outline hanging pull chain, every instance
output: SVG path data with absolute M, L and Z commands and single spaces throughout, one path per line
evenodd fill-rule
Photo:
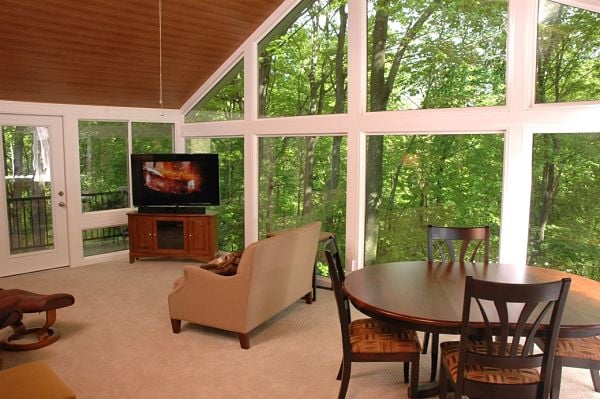
M 165 115 L 162 110 L 163 106 L 163 86 L 162 63 L 162 0 L 159 0 L 159 28 L 159 102 L 161 109 L 161 115 Z

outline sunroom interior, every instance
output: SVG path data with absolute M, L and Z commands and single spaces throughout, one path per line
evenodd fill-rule
M 212 210 L 218 214 L 219 251 L 236 251 L 274 231 L 318 220 L 339 239 L 349 271 L 388 261 L 426 259 L 426 225 L 488 225 L 492 228 L 492 261 L 555 267 L 600 280 L 600 234 L 597 178 L 600 174 L 600 6 L 596 0 L 422 0 L 393 3 L 377 0 L 231 0 L 223 1 L 159 0 L 150 6 L 147 2 L 66 2 L 48 9 L 34 1 L 17 1 L 2 14 L 0 93 L 4 184 L 0 190 L 6 213 L 0 220 L 0 239 L 4 248 L 0 277 L 56 267 L 89 265 L 127 256 L 127 213 L 133 210 L 128 156 L 133 153 L 219 153 L 221 205 Z M 33 219 L 45 213 L 43 224 Z

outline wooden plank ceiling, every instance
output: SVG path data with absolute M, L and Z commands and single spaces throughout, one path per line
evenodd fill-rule
M 158 0 L 3 0 L 0 15 L 0 100 L 93 105 L 159 108 L 159 45 Z M 162 0 L 163 108 L 179 108 L 284 0 Z

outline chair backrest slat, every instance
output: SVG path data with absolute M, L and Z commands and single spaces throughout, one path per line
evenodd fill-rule
M 464 262 L 466 258 L 473 263 L 483 243 L 483 261 L 489 264 L 489 226 L 473 227 L 444 227 L 428 225 L 428 260 L 433 261 L 437 254 L 441 261 L 457 261 Z M 456 251 L 454 247 L 454 241 L 461 241 L 459 257 L 456 257 Z M 449 259 L 445 259 L 447 254 Z

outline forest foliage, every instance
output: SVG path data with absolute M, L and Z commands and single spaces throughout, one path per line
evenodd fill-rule
M 367 111 L 481 107 L 506 105 L 508 0 L 368 0 L 367 36 Z M 412 133 L 369 135 L 367 141 L 365 232 L 365 264 L 426 258 L 426 225 L 490 225 L 492 234 L 492 260 L 498 260 L 504 153 L 504 134 L 484 132 L 454 132 L 450 134 Z M 600 280 L 600 209 L 597 205 L 600 161 L 600 133 L 567 133 L 545 132 L 534 136 L 528 263 L 563 269 Z M 258 48 L 258 116 L 262 118 L 335 114 L 348 112 L 348 7 L 344 0 L 304 0 L 260 42 Z M 259 236 L 319 219 L 325 230 L 335 233 L 343 249 L 345 241 L 346 167 L 347 139 L 337 131 L 329 135 L 259 138 Z M 535 98 L 536 103 L 600 100 L 600 14 L 548 0 L 540 0 L 537 31 Z M 113 190 L 128 184 L 124 173 L 128 151 L 126 122 L 81 121 L 80 130 L 81 192 Z M 244 248 L 244 138 L 235 138 L 187 139 L 186 152 L 219 152 L 221 164 L 221 205 L 219 209 L 219 247 L 231 251 Z M 244 111 L 244 72 L 242 59 L 185 117 L 185 122 L 196 122 L 243 119 Z M 165 130 L 161 134 L 133 136 L 132 150 L 142 152 L 172 152 Z M 154 125 L 140 131 L 156 131 Z
M 399 2 L 372 0 L 368 2 L 368 45 L 367 108 L 371 111 L 436 108 L 480 107 L 506 104 L 506 53 L 508 1 L 410 0 Z M 426 225 L 490 225 L 492 233 L 492 259 L 497 260 L 502 188 L 504 138 L 502 134 L 481 134 L 423 135 L 416 132 L 412 134 L 370 135 L 367 142 L 367 154 L 365 258 L 367 264 L 397 260 L 426 258 Z M 259 117 L 272 117 L 339 113 L 347 109 L 347 8 L 344 1 L 303 1 L 259 44 Z M 546 135 L 535 140 L 528 263 L 555 267 L 598 278 L 598 209 L 592 205 L 597 179 L 598 152 L 586 151 L 576 160 L 570 155 L 580 147 L 594 148 L 598 134 Z M 331 215 L 325 187 L 328 172 L 338 181 L 340 193 L 346 183 L 335 176 L 344 175 L 337 151 L 344 151 L 331 136 L 263 138 L 260 142 L 260 232 L 294 226 L 310 219 L 342 221 L 343 202 L 333 204 L 340 214 Z M 540 22 L 538 26 L 536 102 L 580 101 L 599 98 L 600 82 L 598 56 L 600 36 L 598 14 L 562 4 L 544 0 L 540 4 Z M 228 88 L 212 95 L 212 110 L 222 107 L 221 115 L 239 100 L 227 101 L 233 87 L 241 88 L 236 78 Z M 549 169 L 560 170 L 560 178 L 548 183 L 546 175 Z M 343 235 L 343 226 L 328 225 L 327 229 Z M 554 190 L 550 201 L 542 199 L 550 187 Z M 331 148 L 315 150 L 317 143 Z M 586 191 L 586 195 L 576 195 L 578 189 Z M 539 158 L 549 151 L 553 156 Z

